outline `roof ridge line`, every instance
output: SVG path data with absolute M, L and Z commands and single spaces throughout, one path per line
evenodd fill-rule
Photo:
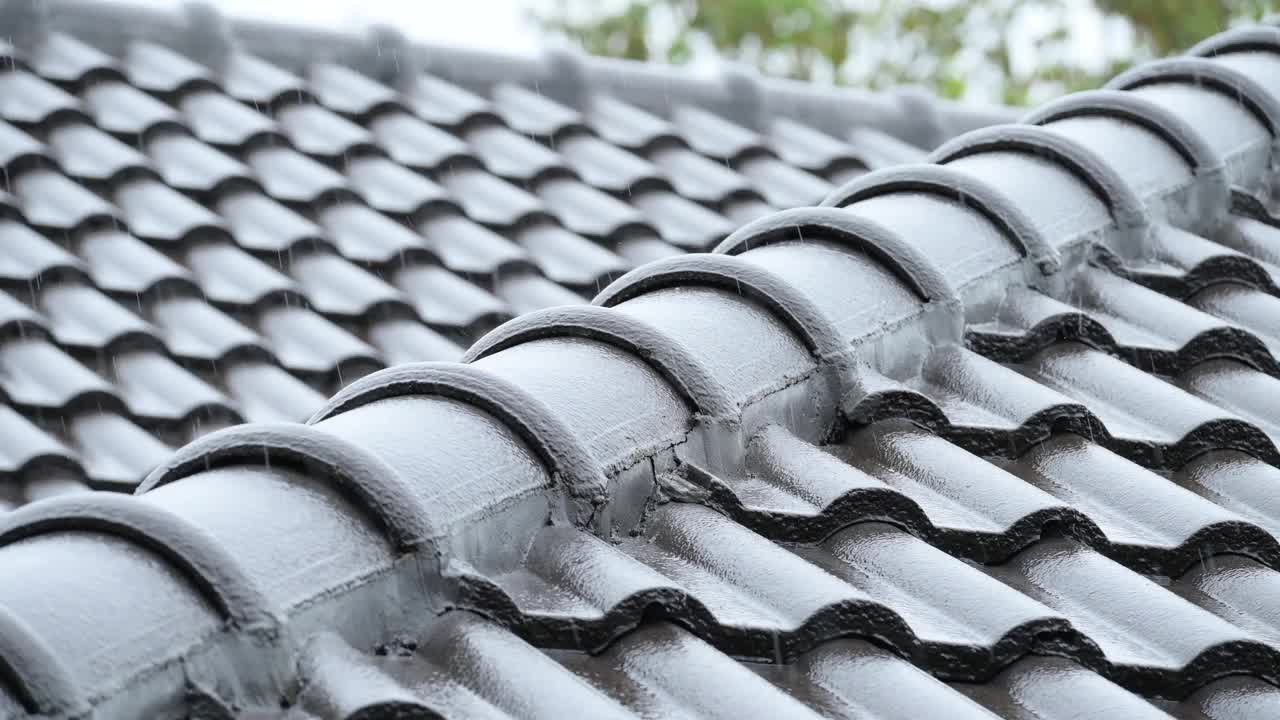
M 644 512 L 631 512 L 635 493 L 649 493 L 652 475 L 687 458 L 707 463 L 709 471 L 734 462 L 733 447 L 691 440 L 701 424 L 657 410 L 642 413 L 618 407 L 617 398 L 634 391 L 658 406 L 658 386 L 602 386 L 622 364 L 612 355 L 598 361 L 599 374 L 583 375 L 582 359 L 558 357 L 565 367 L 505 362 L 538 343 L 513 342 L 471 364 L 415 364 L 379 371 L 338 394 L 311 422 L 315 430 L 363 449 L 393 470 L 374 474 L 375 485 L 431 486 L 435 491 L 479 491 L 486 504 L 483 518 L 457 498 L 413 509 L 442 515 L 456 533 L 497 517 L 514 545 L 525 529 L 566 521 L 601 532 L 630 532 L 643 526 Z M 595 300 L 615 312 L 638 313 L 636 307 L 670 289 L 677 310 L 688 310 L 690 285 L 716 285 L 746 323 L 749 304 L 738 296 L 749 285 L 757 302 L 772 305 L 773 317 L 758 320 L 774 332 L 768 342 L 745 350 L 781 381 L 769 394 L 740 402 L 738 423 L 720 442 L 738 442 L 765 425 L 782 423 L 803 437 L 821 438 L 840 426 L 839 412 L 873 375 L 904 378 L 918 372 L 921 353 L 963 342 L 954 329 L 965 311 L 982 312 L 992 296 L 1045 271 L 1028 251 L 1011 263 L 992 252 L 971 251 L 985 262 L 978 281 L 955 282 L 957 268 L 918 246 L 921 237 L 905 216 L 878 224 L 849 219 L 870 211 L 874 197 L 845 207 L 797 209 L 744 229 L 713 254 L 691 256 L 644 266 L 619 279 Z M 475 448 L 456 457 L 458 475 L 435 475 L 421 460 L 441 454 L 430 433 L 444 431 L 440 418 L 405 409 L 408 397 L 422 397 L 421 388 L 451 397 L 443 412 L 478 411 L 493 419 L 516 441 L 488 450 L 474 437 Z M 678 326 L 685 318 L 667 312 L 648 324 L 672 341 L 671 353 L 704 360 L 714 380 L 739 397 L 757 389 L 725 369 L 725 353 L 741 364 L 742 348 L 711 347 Z M 1125 226 L 1114 217 L 1103 229 L 1064 225 L 1044 241 L 1056 249 L 1070 245 L 1086 248 L 1124 240 Z M 615 412 L 642 416 L 626 427 L 629 448 L 604 457 L 613 428 L 594 428 L 584 406 L 593 402 L 611 406 Z M 502 452 L 541 472 L 543 486 L 508 488 L 514 461 L 504 466 Z M 433 574 L 431 564 L 422 564 L 415 589 L 424 596 L 447 591 L 449 574 Z M 570 405 L 551 408 L 547 396 L 557 370 L 572 380 Z M 197 445 L 175 490 L 199 475 L 214 448 Z M 1090 254 L 1072 250 L 1054 274 L 1061 282 L 1085 266 Z M 789 352 L 790 344 L 807 346 L 811 368 L 769 363 Z M 147 498 L 183 520 L 183 495 L 160 491 Z M 515 512 L 521 501 L 546 496 L 549 512 L 531 520 Z M 444 562 L 490 562 L 468 556 L 464 542 L 455 547 L 435 548 Z M 1172 82 L 1195 88 L 1180 64 L 1176 73 L 1143 75 L 1151 82 Z M 844 233 L 842 243 L 801 234 L 808 227 Z M 416 447 L 387 447 L 404 431 L 418 431 Z M 319 478 L 338 470 L 357 475 L 339 454 Z M 338 589 L 317 589 L 308 602 L 335 601 Z M 978 180 L 995 182 L 997 170 L 965 167 Z M 1038 156 L 1000 150 L 1012 162 L 1039 163 Z M 373 615 L 396 613 L 388 604 L 403 597 L 381 597 Z M 989 245 L 1019 243 L 997 226 Z M 365 619 L 351 632 L 382 632 L 381 623 Z M 1236 179 L 1256 187 L 1271 179 L 1264 172 Z M 1265 169 L 1273 168 L 1275 139 L 1265 144 Z M 886 292 L 882 302 L 867 303 L 866 287 Z M 28 692 L 39 682 L 17 670 L 20 682 Z M 354 523 L 336 508 L 328 507 L 332 521 Z M 242 542 L 263 528 L 239 526 Z M 421 552 L 394 552 L 398 559 L 417 560 Z M 303 633 L 307 624 L 292 629 L 285 620 L 282 634 Z M 244 679 L 232 676 L 223 687 L 242 688 Z M 1050 166 L 1079 180 L 1059 159 Z M 237 430 L 248 441 L 260 425 Z M 224 626 L 224 638 L 237 639 L 235 626 Z M 1184 189 L 1194 189 L 1203 179 L 1193 175 Z M 1154 212 L 1144 206 L 1142 217 L 1150 225 Z M 867 182 L 897 177 L 892 170 Z M 386 424 L 389 416 L 413 428 Z M 1257 153 L 1255 142 L 1239 152 Z M 887 235 L 873 237 L 883 224 Z M 900 195 L 918 196 L 906 187 Z
M 576 51 L 550 49 L 531 59 L 517 53 L 411 42 L 398 29 L 376 24 L 360 34 L 272 21 L 225 18 L 205 2 L 188 2 L 177 12 L 111 0 L 39 0 L 41 24 L 47 31 L 64 29 L 96 46 L 118 50 L 137 38 L 177 47 L 209 65 L 237 46 L 296 71 L 309 62 L 327 60 L 356 63 L 376 77 L 425 69 L 466 87 L 515 80 L 554 96 L 584 98 L 588 89 L 607 92 L 627 88 L 631 93 L 620 93 L 635 102 L 642 93 L 650 105 L 678 96 L 681 101 L 708 108 L 747 127 L 759 127 L 757 119 L 770 114 L 802 120 L 839 137 L 847 130 L 851 119 L 927 149 L 958 133 L 990 124 L 1014 120 L 1018 112 L 1006 107 L 984 107 L 931 97 L 910 86 L 883 93 L 850 88 L 819 88 L 797 80 L 763 77 L 756 71 L 729 65 L 716 75 L 690 74 L 687 69 L 640 62 L 591 57 Z M 10 14 L 31 0 L 1 0 L 0 5 L 0 36 L 14 33 L 10 26 L 27 16 Z M 750 87 L 753 101 L 744 105 L 741 93 Z

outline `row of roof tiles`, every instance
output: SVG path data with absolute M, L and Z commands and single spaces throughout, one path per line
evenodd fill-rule
M 34 330 L 33 337 L 10 349 L 9 401 L 43 426 L 74 423 L 78 406 L 106 404 L 127 437 L 141 436 L 137 423 L 161 437 L 129 443 L 132 458 L 102 457 L 72 432 L 68 448 L 25 423 L 6 453 L 6 470 L 22 475 L 40 458 L 81 465 L 92 484 L 119 486 L 134 482 L 173 445 L 230 422 L 303 418 L 321 403 L 321 393 L 386 363 L 457 357 L 459 344 L 523 310 L 582 300 L 573 291 L 592 292 L 639 261 L 706 246 L 730 230 L 730 218 L 768 212 L 757 186 L 774 195 L 785 186 L 813 200 L 830 185 L 779 160 L 764 140 L 706 117 L 673 125 L 617 100 L 602 101 L 608 115 L 591 124 L 614 140 L 648 126 L 651 138 L 617 147 L 596 135 L 577 113 L 519 87 L 505 87 L 488 101 L 435 78 L 422 77 L 418 93 L 404 96 L 334 63 L 315 65 L 306 81 L 246 54 L 216 73 L 154 43 L 136 42 L 119 61 L 65 34 L 51 32 L 22 54 L 9 49 L 1 81 L 0 149 L 10 191 L 5 278 L 19 303 L 6 300 L 6 325 Z M 790 157 L 826 136 L 781 122 L 776 150 Z M 843 144 L 826 137 L 827 158 L 815 168 L 835 175 L 860 167 Z M 707 138 L 732 129 L 742 146 L 730 157 L 716 155 Z M 36 381 L 28 365 L 35 356 L 48 358 L 52 369 Z
M 0 550 L 0 562 L 83 569 L 76 573 L 42 573 L 0 595 L 11 614 L 6 652 L 41 658 L 18 677 L 13 706 L 73 714 L 91 705 L 116 713 L 171 706 L 181 686 L 214 703 L 260 708 L 296 696 L 294 714 L 345 717 L 372 710 L 468 715 L 483 707 L 523 716 L 556 710 L 549 693 L 532 700 L 495 671 L 523 646 L 508 633 L 442 610 L 473 608 L 543 649 L 605 652 L 600 660 L 557 654 L 585 683 L 530 654 L 524 676 L 605 712 L 652 712 L 645 699 L 677 679 L 659 674 L 603 680 L 609 658 L 664 631 L 658 650 L 689 646 L 655 621 L 671 619 L 724 654 L 805 665 L 846 648 L 832 638 L 860 635 L 889 648 L 874 653 L 954 684 L 909 675 L 960 711 L 1015 716 L 1056 679 L 1092 689 L 1088 698 L 1048 693 L 1040 716 L 1063 716 L 1094 700 L 1190 717 L 1264 717 L 1277 692 L 1276 534 L 1268 489 L 1276 471 L 1274 369 L 1265 308 L 1274 301 L 1268 249 L 1278 235 L 1268 205 L 1280 97 L 1260 82 L 1279 76 L 1280 31 L 1253 28 L 1226 34 L 1198 51 L 1215 59 L 1166 61 L 1116 80 L 1118 91 L 1077 97 L 1043 111 L 1028 125 L 968 135 L 933 155 L 940 164 L 873 173 L 830 195 L 825 208 L 786 212 L 747 225 L 710 254 L 660 260 L 624 276 L 595 299 L 604 309 L 556 309 L 524 317 L 485 337 L 460 364 L 407 365 L 349 384 L 305 425 L 244 426 L 207 436 L 182 450 L 131 500 L 89 495 L 39 503 L 11 516 L 3 538 L 35 538 Z M 134 611 L 129 626 L 92 624 L 70 588 L 110 577 L 133 579 L 109 599 Z M 794 666 L 770 708 L 835 713 Z M 1045 666 L 1027 653 L 1069 657 L 1029 692 L 1013 677 Z M 369 648 L 410 656 L 408 669 L 370 658 Z M 92 527 L 117 535 L 110 542 L 54 530 Z M 835 686 L 873 677 L 831 672 L 821 689 Z M 252 671 L 231 671 L 227 657 L 253 657 Z M 159 616 L 184 639 L 150 632 Z M 416 650 L 405 634 L 449 646 Z M 744 695 L 780 685 L 736 683 Z M 462 657 L 479 669 L 451 675 Z M 32 613 L 52 600 L 67 612 Z M 144 544 L 169 558 L 157 565 Z

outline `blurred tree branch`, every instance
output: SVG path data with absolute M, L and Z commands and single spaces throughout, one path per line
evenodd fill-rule
M 877 88 L 909 83 L 922 85 L 947 98 L 972 97 L 1022 105 L 1046 96 L 1095 87 L 1134 62 L 1178 52 L 1240 20 L 1256 20 L 1280 7 L 1280 0 L 885 0 L 628 0 L 616 9 L 600 11 L 601 0 L 560 0 L 551 11 L 534 15 L 543 30 L 570 40 L 592 54 L 682 64 L 708 52 L 758 67 L 764 74 Z M 1123 42 L 1081 56 L 1081 45 L 1101 41 L 1099 27 L 1122 36 Z M 1100 21 L 1081 28 L 1080 16 L 1087 12 Z

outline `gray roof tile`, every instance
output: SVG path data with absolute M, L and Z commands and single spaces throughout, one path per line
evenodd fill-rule
M 0 257 L 0 279 L 15 284 L 27 284 L 44 275 L 66 270 L 71 274 L 84 269 L 84 263 L 64 249 L 19 222 L 5 219 L 0 221 L 0 243 L 6 250 Z
M 179 122 L 179 115 L 173 108 L 148 94 L 124 82 L 110 81 L 95 84 L 85 89 L 82 94 L 85 106 L 99 127 L 106 132 L 131 137 L 137 137 L 159 125 Z
M 344 177 L 326 166 L 286 146 L 269 145 L 252 149 L 246 155 L 246 160 L 258 179 L 271 197 L 282 202 L 291 203 L 309 203 L 317 201 L 325 194 L 344 191 L 347 187 Z
M 496 175 L 520 182 L 531 182 L 550 172 L 564 168 L 564 163 L 557 154 L 538 142 L 503 125 L 490 123 L 472 127 L 467 130 L 465 136 L 471 147 L 488 170 Z
M 227 224 L 237 243 L 251 252 L 285 252 L 301 242 L 320 238 L 323 232 L 316 224 L 262 194 L 250 190 L 224 194 L 217 202 L 216 208 Z
M 116 189 L 113 197 L 131 231 L 140 238 L 159 241 L 178 242 L 199 231 L 225 233 L 221 218 L 185 195 L 159 181 L 144 178 L 127 182 Z
M 215 146 L 240 147 L 255 139 L 279 134 L 279 129 L 271 118 L 215 90 L 204 90 L 185 94 L 178 103 L 183 115 L 183 120 L 197 137 Z
M 384 157 L 376 156 L 351 158 L 346 164 L 346 174 L 351 187 L 374 209 L 393 215 L 404 216 L 416 216 L 434 207 L 456 208 L 443 188 L 417 173 Z
M 306 87 L 304 82 L 294 74 L 275 65 L 248 54 L 233 51 L 228 56 L 223 67 L 219 69 L 219 80 L 228 95 L 258 108 L 266 108 L 279 99 L 298 96 Z
M 435 257 L 428 248 L 425 239 L 404 225 L 363 205 L 352 203 L 343 203 L 324 208 L 315 214 L 328 238 L 343 256 L 353 261 L 370 264 L 390 263 L 413 255 Z
M 0 72 L 0 117 L 10 122 L 28 125 L 39 124 L 59 112 L 83 113 L 78 98 L 67 93 L 56 86 L 25 70 L 10 70 L 6 72 Z
M 73 83 L 79 81 L 91 72 L 105 70 L 114 70 L 118 64 L 113 58 L 93 47 L 65 33 L 50 33 L 41 40 L 27 59 L 34 70 L 44 77 L 55 81 Z
M 90 125 L 84 124 L 64 124 L 53 128 L 48 135 L 49 148 L 61 168 L 70 176 L 88 181 L 107 182 L 117 178 L 129 171 L 150 170 L 150 161 L 137 150 Z
M 372 146 L 373 138 L 367 130 L 318 105 L 307 103 L 292 103 L 276 112 L 275 117 L 284 133 L 297 149 L 309 155 L 331 158 L 337 158 Z
M 220 186 L 234 180 L 249 180 L 252 174 L 245 165 L 189 135 L 178 133 L 168 133 L 152 139 L 146 144 L 148 152 L 166 183 L 178 190 L 190 193 L 210 193 Z
M 1279 237 L 1270 156 L 1278 109 L 1271 76 L 1280 30 L 1236 29 L 1183 58 L 1129 71 L 1108 89 L 1062 99 L 1020 124 L 977 130 L 925 154 L 960 122 L 944 104 L 735 76 L 731 83 L 567 55 L 517 64 L 457 51 L 418 52 L 384 32 L 364 48 L 352 37 L 231 22 L 198 12 L 200 45 L 176 31 L 173 17 L 138 9 L 137 33 L 110 30 L 113 10 L 58 0 L 90 20 L 47 19 L 21 64 L 0 73 L 0 151 L 9 179 L 0 242 L 0 509 L 0 546 L 0 571 L 25 580 L 0 586 L 0 715 L 56 717 L 221 714 L 296 720 L 367 715 L 667 717 L 1270 717 L 1280 681 L 1280 508 L 1270 490 L 1280 474 Z M 84 489 L 131 490 L 155 467 L 136 501 Z M 924 123 L 940 129 L 928 143 L 901 128 Z
M 120 216 L 115 209 L 101 198 L 58 172 L 50 169 L 35 169 L 10 178 L 11 188 L 20 201 L 25 219 L 35 227 L 61 231 L 71 231 L 91 221 L 112 222 Z
M 125 54 L 123 66 L 130 83 L 148 92 L 161 93 L 173 93 L 191 84 L 212 82 L 212 73 L 205 67 L 193 61 L 180 53 L 155 42 L 136 41 L 129 44 Z
M 333 63 L 318 63 L 311 66 L 308 74 L 309 88 L 325 106 L 339 113 L 350 116 L 364 116 L 379 108 L 393 108 L 401 104 L 397 93 L 384 85 L 352 69 Z
M 393 160 L 409 168 L 428 171 L 434 170 L 452 161 L 468 157 L 469 151 L 466 142 L 405 112 L 393 112 L 380 115 L 370 121 L 370 129 L 379 144 Z

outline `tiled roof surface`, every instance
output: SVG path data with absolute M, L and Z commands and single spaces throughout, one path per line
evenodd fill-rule
M 345 72 L 342 92 L 300 94 L 290 77 L 240 57 L 239 96 L 272 106 L 272 119 L 222 123 L 224 146 L 268 155 L 214 162 L 106 162 L 72 180 L 46 156 L 57 141 L 16 134 L 8 168 L 24 218 L 42 230 L 107 235 L 92 253 L 23 241 L 51 270 L 35 275 L 62 300 L 12 304 L 12 339 L 1 346 L 15 408 L 52 413 L 121 468 L 138 466 L 148 437 L 205 408 L 232 407 L 170 354 L 185 346 L 215 374 L 246 366 L 245 395 L 275 421 L 293 386 L 275 364 L 343 386 L 304 423 L 254 422 L 207 433 L 163 460 L 137 493 L 62 494 L 15 510 L 0 520 L 0 577 L 21 579 L 0 585 L 0 716 L 269 718 L 498 717 L 1160 718 L 1234 720 L 1280 716 L 1280 363 L 1280 221 L 1274 187 L 1280 144 L 1280 28 L 1230 30 L 1181 57 L 1139 67 L 1099 91 L 1065 97 L 1014 123 L 963 134 L 917 162 L 860 175 L 827 192 L 820 205 L 760 215 L 707 253 L 669 254 L 616 279 L 589 304 L 531 311 L 484 335 L 459 362 L 404 363 L 346 384 L 329 375 L 349 357 L 378 360 L 333 319 L 370 323 L 369 307 L 404 302 L 369 287 L 407 234 L 362 230 L 336 241 L 344 222 L 279 214 L 282 207 L 316 204 L 369 218 L 416 216 L 441 237 L 414 288 L 473 277 L 453 264 L 501 257 L 521 281 L 564 292 L 537 262 L 496 250 L 528 247 L 481 227 L 540 228 L 551 234 L 646 237 L 645 247 L 679 247 L 641 212 L 565 172 L 542 150 L 502 155 L 535 183 L 533 194 L 479 170 L 424 179 L 414 162 L 381 163 L 370 108 L 395 104 Z M 725 201 L 777 206 L 829 183 L 774 147 L 754 171 L 741 158 L 744 140 L 694 108 L 676 118 L 620 123 L 587 151 L 555 145 L 559 157 L 628 157 L 633 186 L 653 182 L 648 162 L 698 189 L 727 221 Z M 140 131 L 118 108 L 139 108 L 192 158 L 210 147 L 189 141 L 173 106 L 111 100 L 111 94 L 172 86 L 173 60 L 120 77 L 67 50 L 9 73 L 106 91 L 63 112 L 71 133 Z M 156 276 L 209 297 L 183 295 L 170 336 L 121 314 L 83 314 L 106 289 L 89 259 L 120 237 L 169 264 Z M 553 138 L 588 120 L 515 87 L 483 101 L 431 81 L 433 124 L 504 113 Z M 253 251 L 207 205 L 231 184 L 254 209 Z M 40 454 L 59 459 L 55 444 L 14 421 Z M 70 361 L 69 347 L 102 358 L 102 375 Z M 732 174 L 698 175 L 709 156 L 731 159 Z M 115 260 L 108 278 L 158 264 Z M 60 475 L 45 471 L 37 491 L 56 495 Z M 385 321 L 416 328 L 417 318 L 388 310 Z M 292 255 L 280 272 L 261 253 Z M 379 193 L 353 188 L 368 170 Z M 322 276 L 308 286 L 298 260 Z
M 410 361 L 457 360 L 469 342 L 521 312 L 588 300 L 612 280 L 644 261 L 711 248 L 739 224 L 780 207 L 811 204 L 864 169 L 924 154 L 867 126 L 841 140 L 782 116 L 754 131 L 685 102 L 671 101 L 664 118 L 627 102 L 623 93 L 598 93 L 575 109 L 510 81 L 476 93 L 429 73 L 401 73 L 401 91 L 321 54 L 291 72 L 231 43 L 206 66 L 160 43 L 170 32 L 129 39 L 130 13 L 96 23 L 123 42 L 114 55 L 93 46 L 97 7 L 16 2 L 5 5 L 0 21 L 16 41 L 0 48 L 0 156 L 7 192 L 0 196 L 0 326 L 7 331 L 0 350 L 0 473 L 10 477 L 0 507 L 43 496 L 46 477 L 60 476 L 58 487 L 132 488 L 175 447 L 218 428 L 246 421 L 304 420 L 340 387 L 378 368 Z

